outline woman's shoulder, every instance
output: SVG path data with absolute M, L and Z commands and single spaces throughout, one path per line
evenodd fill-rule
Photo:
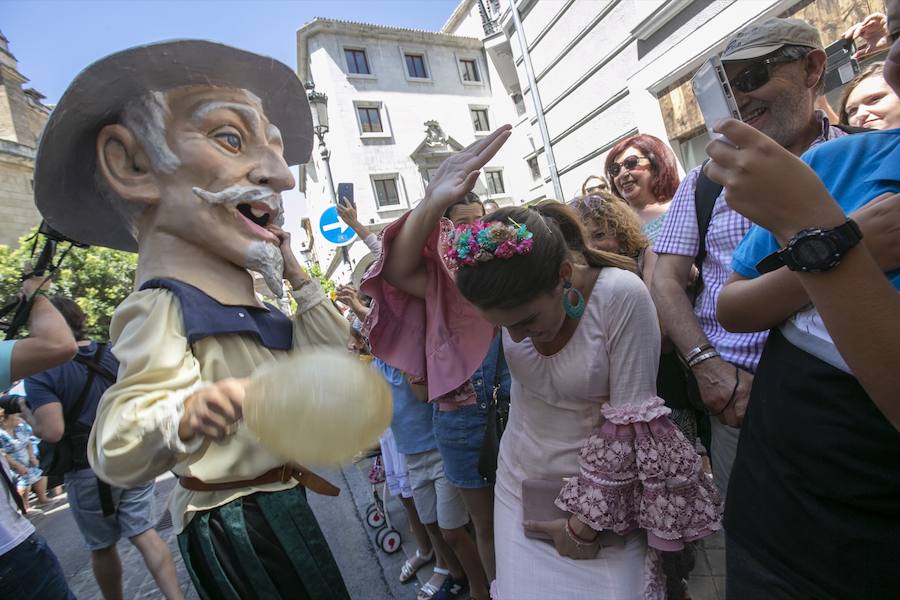
M 602 268 L 598 276 L 595 285 L 595 290 L 602 289 L 605 296 L 609 296 L 610 292 L 618 292 L 622 294 L 629 295 L 644 293 L 649 293 L 642 279 L 636 274 L 628 270 L 615 267 L 610 266 Z

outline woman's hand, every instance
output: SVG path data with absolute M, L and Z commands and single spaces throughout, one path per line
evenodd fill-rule
M 512 131 L 510 125 L 503 125 L 487 136 L 475 142 L 456 154 L 452 155 L 444 161 L 428 185 L 423 202 L 435 205 L 441 209 L 441 213 L 460 200 L 473 189 L 482 167 L 489 162 L 510 136 Z
M 525 521 L 524 526 L 526 530 L 536 533 L 542 533 L 550 536 L 555 547 L 560 555 L 577 560 L 587 560 L 596 558 L 600 547 L 599 532 L 593 530 L 579 521 L 570 517 L 548 521 Z M 574 526 L 571 521 L 575 521 Z

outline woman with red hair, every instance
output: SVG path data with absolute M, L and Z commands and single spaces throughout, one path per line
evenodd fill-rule
M 643 224 L 645 233 L 652 242 L 664 221 L 664 217 L 680 181 L 675 155 L 666 143 L 656 137 L 645 134 L 639 134 L 621 141 L 608 153 L 605 165 L 605 171 L 613 193 L 627 202 L 637 214 Z

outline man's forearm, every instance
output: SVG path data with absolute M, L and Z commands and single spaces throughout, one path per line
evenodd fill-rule
M 709 342 L 694 312 L 682 283 L 667 277 L 663 277 L 658 273 L 653 282 L 651 292 L 658 311 L 660 323 L 664 334 L 673 342 L 682 355 L 687 354 L 691 349 Z
M 726 330 L 734 332 L 751 332 L 766 331 L 778 325 L 810 303 L 809 297 L 795 274 L 783 266 L 775 271 L 750 280 L 734 275 L 725 286 L 719 296 L 717 303 L 717 320 Z
M 39 295 L 34 298 L 28 322 L 30 336 L 17 342 L 13 349 L 10 371 L 13 380 L 37 373 L 59 365 L 71 359 L 77 351 L 77 345 L 65 320 L 45 297 Z

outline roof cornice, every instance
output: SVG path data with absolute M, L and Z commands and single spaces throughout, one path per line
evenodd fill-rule
M 477 38 L 454 35 L 441 32 L 435 32 L 365 23 L 321 18 L 317 17 L 297 30 L 297 75 L 304 81 L 309 79 L 308 66 L 308 39 L 320 34 L 329 34 L 390 40 L 408 44 L 416 43 L 447 46 L 468 49 L 482 50 L 482 42 Z

